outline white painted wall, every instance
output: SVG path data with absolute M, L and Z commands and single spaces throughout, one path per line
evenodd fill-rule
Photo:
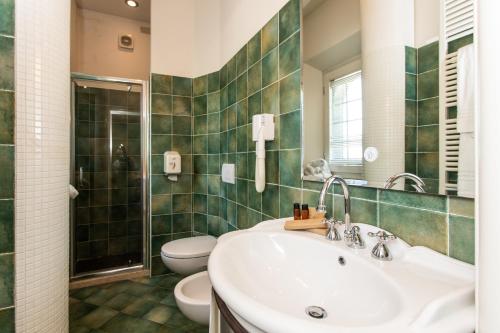
M 303 132 L 304 147 L 308 148 L 303 150 L 304 156 L 304 164 L 316 159 L 324 158 L 324 148 L 323 144 L 324 140 L 325 119 L 324 114 L 323 72 L 309 65 L 304 64 L 303 71 L 303 102 L 304 100 L 303 111 L 304 116 L 303 119 Z
M 220 70 L 222 66 L 220 62 L 222 49 L 221 38 L 221 26 L 222 22 L 221 13 L 221 0 L 196 0 L 195 13 L 195 49 L 193 71 L 192 77 L 196 77 Z
M 119 77 L 148 80 L 150 71 L 150 35 L 140 32 L 141 27 L 149 27 L 149 23 L 124 18 L 84 9 L 76 9 L 76 26 L 71 37 L 76 37 L 76 41 L 72 41 L 72 71 L 95 75 Z M 123 50 L 118 47 L 118 38 L 119 34 L 131 34 L 134 40 L 134 51 Z
M 194 77 L 218 70 L 247 43 L 254 34 L 286 4 L 287 0 L 151 0 L 152 11 L 151 18 L 151 72 Z M 348 36 L 360 29 L 359 0 L 330 0 L 321 5 L 325 9 L 340 5 L 346 8 L 342 10 L 330 10 L 318 11 L 314 14 L 322 17 L 308 27 L 306 22 L 304 31 L 310 30 L 312 36 L 332 39 L 326 44 L 319 38 L 304 37 L 304 42 L 308 44 L 305 48 L 305 59 L 309 58 L 320 51 L 326 45 L 338 42 L 339 38 Z M 415 23 L 415 35 L 407 45 L 421 46 L 439 35 L 439 0 L 414 0 L 414 16 L 409 20 Z
M 221 53 L 220 65 L 221 67 L 236 54 L 239 49 L 243 46 L 289 1 L 287 0 L 221 0 L 221 39 L 223 42 Z
M 258 32 L 267 21 L 273 17 L 288 0 L 158 0 L 152 0 L 151 31 L 151 71 L 155 73 L 194 77 L 206 74 L 220 69 L 242 47 Z
M 498 55 L 500 48 L 498 41 L 498 31 L 500 31 L 500 21 L 498 17 L 500 6 L 499 1 L 479 0 L 476 3 L 478 27 L 475 32 L 478 60 L 476 104 L 477 112 L 476 130 L 479 135 L 476 144 L 476 210 L 476 264 L 477 270 L 476 309 L 476 316 L 478 323 L 475 332 L 488 333 L 498 332 L 500 325 L 499 309 L 500 305 L 500 267 L 497 262 L 500 252 L 500 243 L 497 238 L 500 233 L 500 225 L 498 221 L 498 212 L 500 180 L 498 176 L 498 167 L 500 163 L 500 156 L 497 151 L 500 144 L 500 123 L 498 119 L 498 111 L 500 107 L 500 100 L 498 96 L 498 78 L 500 74 L 500 65 L 498 61 Z
M 76 0 L 71 0 L 71 5 L 70 28 L 70 52 L 71 56 L 70 63 L 71 70 L 75 70 L 78 65 L 78 59 L 77 55 L 78 47 L 78 36 L 77 29 L 78 13 L 78 9 L 77 5 Z
M 414 21 L 415 19 L 415 42 L 414 46 L 418 48 L 419 47 L 425 45 L 438 39 L 440 32 L 440 1 L 434 0 L 414 0 L 415 6 Z
M 361 29 L 360 6 L 359 0 L 329 0 L 325 2 L 304 18 L 304 59 L 306 62 L 322 53 L 360 31 Z
M 16 2 L 16 48 L 15 52 L 16 100 L 16 133 L 15 216 L 15 312 L 17 333 L 43 333 L 68 332 L 69 225 L 69 199 L 68 190 L 70 163 L 70 89 L 70 0 L 24 0 Z
M 194 77 L 195 71 L 194 61 L 195 49 L 195 16 L 196 0 L 151 0 L 151 72 L 155 73 L 181 76 L 188 77 Z

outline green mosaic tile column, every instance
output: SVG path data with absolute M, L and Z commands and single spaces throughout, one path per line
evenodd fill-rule
M 418 87 L 417 102 L 418 100 L 417 135 L 417 175 L 425 181 L 427 193 L 438 193 L 439 189 L 439 42 L 437 41 L 418 48 L 418 60 L 417 58 L 418 72 L 417 80 Z
M 439 42 L 437 41 L 416 49 L 411 47 L 405 47 L 406 61 L 406 83 L 405 148 L 405 171 L 416 174 L 425 180 L 427 193 L 438 193 L 439 189 Z M 406 190 L 415 191 L 407 182 Z
M 168 273 L 167 269 L 161 260 L 160 251 L 163 244 L 171 240 L 192 236 L 192 136 L 193 104 L 192 91 L 193 79 L 187 78 L 156 74 L 152 74 L 151 79 L 151 228 L 151 273 L 155 275 Z M 163 153 L 170 150 L 178 151 L 181 155 L 182 163 L 182 172 L 177 181 L 171 181 L 163 174 Z
M 2 332 L 9 333 L 15 331 L 14 296 L 14 170 L 15 161 L 14 130 L 15 108 L 14 54 L 15 32 L 14 0 L 0 0 L 0 168 L 2 172 L 0 176 L 0 327 Z
M 405 92 L 405 172 L 416 174 L 417 172 L 417 126 L 418 128 L 417 113 L 417 49 L 407 46 L 405 49 L 405 79 L 406 83 Z M 412 190 L 409 186 L 407 190 Z

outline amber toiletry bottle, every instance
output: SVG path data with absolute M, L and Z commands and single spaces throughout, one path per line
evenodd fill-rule
M 299 220 L 301 219 L 301 215 L 300 204 L 298 203 L 294 203 L 293 205 L 294 209 L 293 210 L 294 220 Z
M 309 219 L 309 211 L 308 204 L 302 204 L 302 209 L 301 216 L 302 220 Z

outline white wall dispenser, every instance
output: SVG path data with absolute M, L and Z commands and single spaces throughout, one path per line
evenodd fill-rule
M 255 176 L 255 183 L 256 191 L 260 193 L 264 191 L 265 187 L 265 141 L 270 141 L 274 140 L 274 133 L 275 129 L 274 122 L 274 114 L 258 114 L 253 116 L 252 121 L 252 137 L 256 144 L 256 153 Z
M 181 173 L 181 157 L 179 153 L 175 151 L 166 151 L 164 154 L 164 172 L 167 176 L 169 180 L 176 181 L 177 181 L 177 175 Z

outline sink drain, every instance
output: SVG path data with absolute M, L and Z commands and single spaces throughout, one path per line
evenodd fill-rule
M 322 319 L 327 317 L 327 313 L 326 310 L 321 307 L 317 306 L 308 306 L 306 309 L 306 313 L 311 317 L 317 319 Z
M 338 258 L 338 263 L 342 266 L 344 266 L 346 263 L 346 261 L 344 257 L 340 256 Z

